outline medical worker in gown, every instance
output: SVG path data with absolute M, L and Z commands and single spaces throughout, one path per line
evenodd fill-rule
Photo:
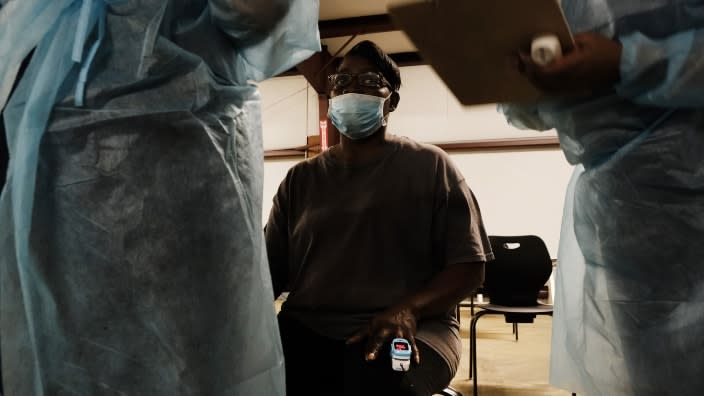
M 552 345 L 551 383 L 582 395 L 704 395 L 704 203 L 704 1 L 564 0 L 562 6 L 578 46 L 575 51 L 543 69 L 524 58 L 517 65 L 536 85 L 558 96 L 535 105 L 502 104 L 498 107 L 516 127 L 542 130 L 556 128 L 565 158 L 576 167 L 567 192 L 559 252 Z
M 262 234 L 261 201 L 263 164 L 259 93 L 253 83 L 283 72 L 319 50 L 317 0 L 0 0 L 0 108 L 3 112 L 10 155 L 9 176 L 0 201 L 0 341 L 3 389 L 6 395 L 284 395 L 283 361 Z M 15 91 L 9 96 L 19 66 L 33 48 L 31 61 Z

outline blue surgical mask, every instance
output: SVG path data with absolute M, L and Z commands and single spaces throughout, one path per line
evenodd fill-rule
M 387 123 L 384 113 L 384 104 L 388 98 L 356 93 L 348 93 L 331 98 L 329 102 L 328 116 L 340 133 L 353 140 L 357 140 L 362 139 L 371 135 Z

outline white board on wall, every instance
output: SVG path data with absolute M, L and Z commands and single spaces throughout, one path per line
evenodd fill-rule
M 301 160 L 295 159 L 267 159 L 264 164 L 263 200 L 262 211 L 263 225 L 267 222 L 271 208 L 273 199 L 281 183 L 284 179 L 289 169 Z
M 262 104 L 263 145 L 265 150 L 283 149 L 307 145 L 309 110 L 309 91 L 312 90 L 303 76 L 274 77 L 259 83 L 259 88 Z M 315 113 L 317 115 L 317 106 Z

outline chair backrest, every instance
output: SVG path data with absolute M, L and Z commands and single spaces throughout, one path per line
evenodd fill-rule
M 485 277 L 484 288 L 489 297 L 492 304 L 512 306 L 532 306 L 538 304 L 537 300 L 540 291 L 550 277 L 552 270 L 552 261 L 546 246 L 540 237 L 533 235 L 525 235 L 523 236 L 489 236 L 495 260 L 487 263 Z

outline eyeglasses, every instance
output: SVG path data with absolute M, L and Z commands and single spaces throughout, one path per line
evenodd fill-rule
M 328 82 L 331 89 L 339 90 L 351 84 L 356 76 L 358 86 L 373 88 L 377 89 L 385 86 L 390 88 L 391 86 L 387 80 L 379 73 L 375 72 L 367 72 L 358 74 L 342 73 L 336 73 L 328 76 Z

